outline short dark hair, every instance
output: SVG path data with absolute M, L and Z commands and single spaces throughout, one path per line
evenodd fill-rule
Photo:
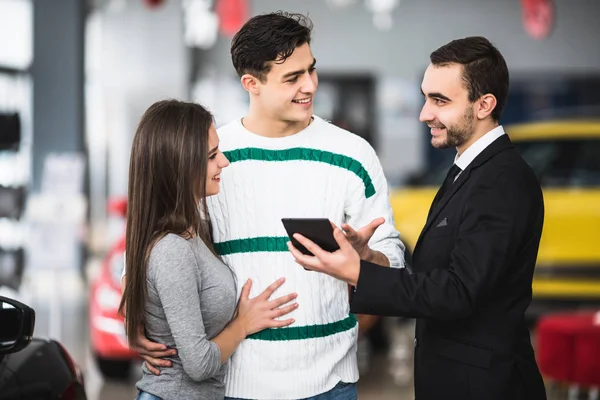
M 508 96 L 509 88 L 509 74 L 506 62 L 499 50 L 486 38 L 477 36 L 454 40 L 431 53 L 430 58 L 432 65 L 442 66 L 452 63 L 457 63 L 463 65 L 463 80 L 467 88 L 470 102 L 475 101 L 483 95 L 489 93 L 494 95 L 497 100 L 497 104 L 491 115 L 496 122 L 500 119 Z
M 277 12 L 259 15 L 248 20 L 233 38 L 230 51 L 234 68 L 240 77 L 247 73 L 251 74 L 263 82 L 271 68 L 270 62 L 275 61 L 282 64 L 292 53 L 295 49 L 311 41 L 312 21 L 305 15 L 278 11 Z

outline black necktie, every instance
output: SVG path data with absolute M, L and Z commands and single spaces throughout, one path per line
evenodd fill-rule
M 449 169 L 449 170 L 443 183 L 440 189 L 436 195 L 433 201 L 431 209 L 432 211 L 436 207 L 439 202 L 450 188 L 454 182 L 457 175 L 463 170 L 455 164 Z

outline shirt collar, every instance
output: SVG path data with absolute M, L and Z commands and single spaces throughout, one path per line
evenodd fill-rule
M 460 154 L 460 158 L 457 152 L 454 162 L 463 172 L 477 156 L 498 138 L 505 134 L 503 127 L 500 125 L 485 134 L 465 150 L 461 156 Z

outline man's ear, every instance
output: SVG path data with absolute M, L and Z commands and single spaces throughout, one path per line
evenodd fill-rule
M 242 86 L 245 90 L 251 94 L 259 94 L 260 90 L 260 83 L 259 79 L 254 76 L 250 74 L 245 74 L 240 78 Z
M 478 105 L 476 109 L 476 115 L 479 120 L 486 119 L 493 111 L 496 107 L 497 103 L 497 100 L 495 96 L 491 94 L 484 94 L 479 100 Z

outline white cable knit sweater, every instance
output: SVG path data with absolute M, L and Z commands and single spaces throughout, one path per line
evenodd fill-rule
M 345 221 L 357 229 L 378 217 L 385 217 L 386 223 L 378 228 L 370 243 L 370 247 L 385 253 L 394 268 L 403 266 L 403 246 L 396 231 L 389 202 L 387 183 L 375 152 L 366 141 L 315 116 L 314 121 L 304 130 L 294 135 L 282 138 L 267 138 L 251 133 L 237 120 L 219 129 L 220 147 L 232 164 L 221 173 L 221 193 L 208 199 L 216 249 L 237 274 L 238 296 L 244 282 L 250 277 L 253 282 L 251 297 L 256 296 L 279 277 L 286 277 L 286 282 L 273 297 L 297 291 L 299 308 L 285 318 L 293 317 L 296 321 L 291 327 L 263 331 L 244 340 L 231 358 L 226 383 L 226 396 L 249 399 L 296 399 L 313 396 L 328 391 L 339 382 L 355 382 L 359 379 L 356 358 L 357 328 L 356 318 L 349 313 L 347 284 L 325 275 L 305 270 L 294 261 L 286 246 L 288 239 L 280 218 L 305 217 L 327 217 L 339 226 Z

